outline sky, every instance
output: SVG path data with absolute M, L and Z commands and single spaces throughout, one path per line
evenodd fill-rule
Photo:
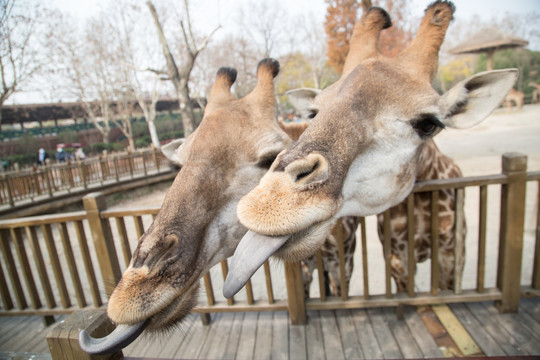
M 202 34 L 210 34 L 219 24 L 222 28 L 214 35 L 214 39 L 239 31 L 240 27 L 236 24 L 238 9 L 248 7 L 251 3 L 262 0 L 190 0 L 190 9 L 195 30 Z M 516 14 L 527 14 L 533 12 L 540 13 L 540 0 L 452 0 L 456 7 L 456 11 L 454 15 L 455 22 L 477 15 L 483 20 L 489 20 L 495 17 L 501 16 L 507 12 Z M 327 5 L 325 0 L 263 0 L 267 3 L 286 8 L 290 19 L 294 19 L 296 15 L 310 14 L 322 24 L 324 20 Z M 53 6 L 83 20 L 85 17 L 97 14 L 110 0 L 50 0 Z M 420 20 L 425 9 L 434 0 L 411 0 L 411 15 Z M 160 0 L 153 0 L 155 4 L 159 4 Z
M 452 0 L 456 7 L 455 19 L 466 18 L 478 13 L 481 18 L 488 19 L 498 14 L 506 12 L 519 13 L 540 12 L 540 0 Z M 190 3 L 193 14 L 197 24 L 203 24 L 201 31 L 208 27 L 211 31 L 218 23 L 225 25 L 227 19 L 237 8 L 248 5 L 251 0 L 195 0 Z M 97 13 L 108 0 L 52 0 L 52 4 L 59 9 L 81 18 Z M 285 6 L 290 14 L 298 14 L 311 12 L 322 21 L 325 13 L 326 5 L 325 0 L 265 0 L 280 6 Z M 415 16 L 421 16 L 425 9 L 433 0 L 412 0 L 412 8 Z M 154 0 L 157 4 L 160 0 Z
M 540 0 L 452 0 L 456 7 L 455 18 L 468 17 L 477 14 L 483 18 L 488 19 L 495 15 L 506 12 L 521 13 L 528 13 L 534 11 L 540 12 Z M 196 19 L 207 23 L 209 27 L 219 22 L 224 23 L 228 16 L 241 6 L 249 4 L 251 0 L 192 0 L 190 5 Z M 67 11 L 76 16 L 83 18 L 88 15 L 94 14 L 109 0 L 52 0 L 53 5 L 62 10 Z M 311 12 L 323 20 L 326 7 L 325 0 L 265 0 L 277 5 L 286 7 L 289 13 L 302 13 Z M 412 0 L 414 15 L 421 16 L 424 10 L 433 0 Z M 157 4 L 160 0 L 154 0 Z
M 203 34 L 208 34 L 220 24 L 223 28 L 214 35 L 215 39 L 238 30 L 237 19 L 238 8 L 247 8 L 249 4 L 259 0 L 190 0 L 190 9 L 195 30 Z M 483 20 L 488 20 L 506 12 L 526 14 L 533 12 L 540 13 L 540 0 L 452 0 L 456 7 L 455 20 L 464 19 L 477 15 Z M 79 23 L 83 23 L 85 19 L 98 14 L 112 0 L 49 0 L 48 4 L 80 20 Z M 327 6 L 325 0 L 264 0 L 271 4 L 283 7 L 287 10 L 290 19 L 295 19 L 295 15 L 310 14 L 317 20 L 323 23 Z M 424 9 L 434 0 L 412 0 L 411 15 L 418 19 L 422 17 Z M 33 102 L 26 97 L 34 95 L 26 93 L 19 93 L 7 102 L 24 103 Z M 156 5 L 161 0 L 153 0 Z M 145 0 L 140 0 L 143 5 Z

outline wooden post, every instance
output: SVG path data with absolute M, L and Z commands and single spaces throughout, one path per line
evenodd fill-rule
M 42 191 L 41 190 L 41 184 L 39 178 L 39 174 L 37 173 L 41 171 L 37 168 L 34 168 L 34 179 L 37 195 L 41 195 Z
M 348 285 L 346 280 L 345 257 L 344 238 L 344 234 L 343 223 L 338 220 L 338 221 L 332 230 L 332 232 L 337 242 L 338 249 L 338 253 L 340 276 L 340 289 L 339 289 L 342 300 L 346 301 L 348 298 Z
M 84 167 L 84 162 L 79 159 L 78 161 L 77 159 L 79 174 L 79 178 L 83 185 L 84 189 L 87 189 L 87 185 L 85 172 Z
M 105 155 L 105 160 L 104 166 L 107 180 L 111 176 L 110 161 L 110 155 L 109 157 L 107 152 Z
M 285 262 L 285 274 L 288 299 L 288 308 L 290 319 L 292 325 L 302 325 L 307 323 L 307 319 L 305 306 L 304 293 L 301 270 L 299 262 Z
M 71 162 L 71 160 L 68 160 L 68 164 L 66 168 L 68 177 L 69 185 L 70 183 L 70 188 L 68 188 L 68 192 L 71 192 L 75 185 L 74 181 L 73 172 L 74 166 Z
M 105 312 L 96 310 L 86 311 L 79 310 L 72 314 L 63 321 L 55 325 L 47 335 L 46 337 L 50 353 L 53 360 L 104 360 L 123 359 L 123 355 L 121 351 L 112 354 L 104 355 L 91 355 L 84 352 L 79 346 L 78 337 L 81 330 L 85 329 L 92 336 L 98 338 L 106 336 L 114 330 L 114 326 L 108 318 Z
M 532 283 L 532 287 L 535 289 L 540 289 L 540 182 L 538 182 L 537 202 L 537 206 L 536 233 L 536 240 L 534 260 L 533 270 Z
M 52 177 L 51 170 L 51 163 L 49 159 L 46 159 L 45 162 L 45 177 L 47 188 L 48 193 L 49 197 L 53 197 L 53 190 L 52 186 L 53 186 L 51 178 Z
M 3 180 L 5 183 L 7 193 L 10 206 L 14 206 L 14 200 L 12 194 L 11 186 L 10 185 L 9 178 L 7 174 L 3 174 L 2 176 Z
M 134 168 L 133 157 L 132 153 L 128 150 L 127 154 L 129 169 L 130 175 L 132 179 L 134 175 Z
M 86 211 L 99 263 L 107 295 L 110 296 L 115 286 L 121 277 L 121 273 L 118 258 L 114 244 L 110 225 L 107 219 L 101 219 L 100 212 L 106 209 L 106 203 L 104 195 L 98 192 L 86 195 L 83 199 L 83 204 Z
M 100 154 L 99 159 L 101 174 L 101 184 L 103 184 L 106 180 L 107 175 L 109 175 L 106 172 L 105 163 L 107 160 L 107 154 L 108 153 L 104 152 L 102 157 Z
M 141 151 L 139 152 L 142 157 L 143 167 L 144 175 L 147 176 L 147 168 L 145 152 L 143 151 Z
M 464 188 L 459 188 L 455 190 L 456 197 L 455 200 L 455 226 L 454 231 L 455 235 L 454 260 L 454 290 L 455 294 L 462 294 L 462 287 L 463 269 L 460 270 L 459 264 L 464 264 L 465 260 L 463 258 L 465 243 L 465 239 L 463 235 L 463 232 L 465 224 L 464 203 L 464 196 L 465 198 Z
M 158 156 L 157 155 L 157 150 L 156 148 L 152 143 L 151 147 L 152 151 L 152 155 L 155 167 L 157 172 L 159 172 L 160 169 Z
M 119 182 L 119 178 L 118 163 L 118 156 L 116 155 L 113 156 L 113 161 L 115 174 L 115 178 L 116 182 Z
M 502 291 L 502 298 L 497 304 L 500 312 L 517 312 L 519 305 L 523 240 L 525 207 L 527 156 L 517 153 L 507 153 L 503 155 L 502 164 L 503 173 L 508 176 L 508 183 L 503 185 L 501 193 L 501 213 L 498 267 L 497 276 L 497 287 Z
M 415 252 L 415 223 L 414 212 L 415 202 L 414 193 L 411 193 L 407 198 L 407 230 L 408 247 L 407 245 L 408 253 L 408 280 L 407 284 L 408 288 L 408 293 L 409 297 L 416 297 L 414 285 L 415 286 L 416 261 Z

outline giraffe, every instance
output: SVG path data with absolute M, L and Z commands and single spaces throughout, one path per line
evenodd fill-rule
M 332 227 L 332 230 L 328 233 L 323 245 L 321 255 L 324 270 L 325 288 L 326 293 L 335 296 L 340 296 L 342 288 L 339 261 L 339 248 L 337 236 L 341 236 L 343 240 L 345 279 L 345 288 L 349 289 L 350 280 L 354 266 L 354 253 L 356 246 L 356 232 L 359 222 L 359 218 L 350 216 L 338 219 Z M 313 279 L 313 273 L 317 266 L 317 260 L 315 254 L 301 261 L 302 277 L 305 298 L 310 298 L 310 286 Z M 296 141 L 309 125 L 308 119 L 298 122 L 293 122 L 287 123 L 280 120 L 279 125 L 292 140 Z M 338 230 L 337 226 L 340 226 L 339 235 L 335 234 Z
M 462 278 L 465 254 L 464 241 L 467 233 L 465 219 L 461 216 L 461 225 L 456 228 L 456 211 L 464 212 L 464 203 L 457 204 L 455 191 L 451 189 L 440 190 L 438 203 L 439 213 L 439 229 L 438 233 L 439 245 L 438 251 L 439 269 L 439 289 L 455 289 L 455 270 L 458 279 Z M 391 249 L 391 274 L 395 281 L 398 292 L 404 292 L 408 290 L 407 218 L 407 201 L 404 201 L 390 209 Z M 416 172 L 416 181 L 453 178 L 462 176 L 461 170 L 452 159 L 440 152 L 433 140 L 429 140 L 421 151 Z M 414 196 L 415 252 L 415 263 L 423 262 L 431 257 L 431 246 L 432 242 L 431 229 L 431 194 L 417 192 Z M 384 214 L 377 215 L 379 238 L 384 245 Z M 455 265 L 455 247 L 460 253 L 459 262 Z
M 391 26 L 390 16 L 381 8 L 370 8 L 355 26 L 343 72 L 338 81 L 322 91 L 311 93 L 305 89 L 298 95 L 313 117 L 311 124 L 296 142 L 278 156 L 257 186 L 240 200 L 237 207 L 238 220 L 249 230 L 238 245 L 232 258 L 223 291 L 226 298 L 235 294 L 266 259 L 273 255 L 286 261 L 297 261 L 311 255 L 322 246 L 325 235 L 336 219 L 346 216 L 360 216 L 375 215 L 403 201 L 414 185 L 422 151 L 431 138 L 445 127 L 464 128 L 474 126 L 488 116 L 502 101 L 517 79 L 517 69 L 497 70 L 476 74 L 457 84 L 443 95 L 438 94 L 431 85 L 438 66 L 438 53 L 456 7 L 449 1 L 434 1 L 426 10 L 416 36 L 406 49 L 391 58 L 386 57 L 379 52 L 378 39 L 381 31 Z
M 534 82 L 531 81 L 528 85 L 534 88 L 532 95 L 531 103 L 538 103 L 540 100 L 540 84 L 538 84 Z
M 457 244 L 460 252 L 459 262 L 456 267 L 454 249 L 458 240 L 464 243 L 467 233 L 465 219 L 461 218 L 462 226 L 456 227 L 456 211 L 464 212 L 464 203 L 459 204 L 460 208 L 456 209 L 455 196 L 455 191 L 448 189 L 440 191 L 439 202 L 439 220 L 440 228 L 438 236 L 439 242 L 439 289 L 454 289 L 454 270 L 461 280 L 464 265 L 465 249 L 464 244 Z M 390 209 L 391 249 L 391 273 L 397 287 L 398 292 L 406 292 L 408 288 L 408 255 L 406 250 L 407 242 L 407 205 L 405 201 Z M 462 177 L 461 169 L 450 158 L 441 153 L 433 141 L 428 141 L 422 151 L 416 175 L 416 181 Z M 426 194 L 418 193 L 415 197 L 415 258 L 416 264 L 425 261 L 431 257 L 431 200 Z M 330 286 L 325 290 L 335 296 L 341 295 L 340 290 L 338 252 L 337 243 L 333 235 L 326 238 L 322 250 L 323 269 L 331 275 L 325 277 Z M 356 237 L 355 232 L 359 222 L 353 216 L 340 219 L 345 230 L 344 242 L 345 252 L 346 288 L 349 289 L 349 283 L 354 264 L 353 259 L 356 243 Z M 309 298 L 309 289 L 312 278 L 312 273 L 317 266 L 315 255 L 301 261 L 305 297 Z M 296 141 L 309 124 L 308 120 L 297 123 L 284 123 L 280 122 L 280 126 Z M 378 214 L 378 227 L 379 237 L 384 247 L 383 222 L 384 218 L 383 214 Z M 293 89 L 291 101 L 294 107 L 304 115 L 302 104 L 298 104 L 294 96 L 295 92 Z M 293 126 L 294 132 L 288 129 Z M 456 234 L 456 228 L 461 233 Z
M 512 88 L 505 98 L 504 102 L 506 107 L 510 110 L 512 109 L 514 102 L 516 105 L 516 110 L 521 111 L 523 106 L 524 100 L 524 94 L 522 91 L 516 90 Z
M 84 331 L 79 334 L 79 342 L 82 349 L 88 353 L 97 354 L 113 352 L 126 346 L 136 338 L 142 331 L 159 332 L 175 326 L 189 313 L 196 303 L 199 280 L 213 265 L 230 256 L 246 230 L 238 221 L 235 210 L 238 200 L 257 184 L 279 152 L 292 142 L 276 122 L 274 89 L 273 80 L 279 71 L 279 63 L 271 58 L 260 61 L 257 71 L 257 84 L 251 93 L 237 100 L 229 91 L 236 78 L 236 70 L 222 67 L 217 73 L 201 124 L 187 139 L 174 141 L 163 148 L 163 153 L 181 167 L 163 202 L 161 209 L 149 229 L 141 236 L 130 263 L 111 295 L 107 307 L 107 314 L 118 326 L 109 336 L 99 339 L 92 338 Z

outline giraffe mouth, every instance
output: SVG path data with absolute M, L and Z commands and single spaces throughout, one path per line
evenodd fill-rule
M 190 283 L 185 290 L 165 306 L 155 313 L 142 320 L 136 320 L 132 323 L 124 323 L 118 324 L 114 331 L 108 335 L 102 338 L 93 338 L 84 328 L 79 334 L 79 344 L 82 350 L 89 354 L 96 355 L 110 354 L 121 350 L 132 343 L 135 340 L 145 331 L 161 331 L 164 329 L 171 328 L 182 321 L 185 317 L 196 305 L 197 293 L 198 295 L 199 282 L 195 281 Z
M 314 254 L 323 244 L 327 234 L 334 222 L 333 218 L 314 224 L 304 230 L 291 234 L 280 236 L 273 236 L 260 234 L 250 230 L 244 236 L 238 245 L 231 259 L 229 266 L 229 271 L 223 287 L 223 295 L 228 298 L 234 296 L 247 282 L 251 277 L 259 268 L 266 261 L 273 255 L 281 260 L 290 261 L 298 261 Z
M 228 274 L 223 287 L 223 295 L 228 298 L 234 296 L 247 282 L 263 263 L 288 241 L 291 235 L 279 236 L 271 236 L 258 234 L 250 230 L 244 236 L 238 245 L 233 256 L 232 256 Z
M 104 338 L 97 339 L 90 336 L 86 330 L 82 330 L 79 334 L 79 342 L 81 349 L 87 353 L 94 355 L 102 355 L 117 352 L 130 344 L 144 331 L 151 321 L 150 319 L 147 319 L 138 323 L 129 325 L 125 324 L 118 325 L 113 332 Z

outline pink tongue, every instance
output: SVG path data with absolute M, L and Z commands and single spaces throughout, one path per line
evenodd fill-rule
M 233 296 L 240 290 L 263 263 L 274 253 L 289 239 L 290 235 L 282 236 L 272 236 L 262 235 L 249 230 L 244 236 L 237 247 L 229 265 L 229 271 L 223 289 L 223 293 L 225 297 L 229 298 Z

